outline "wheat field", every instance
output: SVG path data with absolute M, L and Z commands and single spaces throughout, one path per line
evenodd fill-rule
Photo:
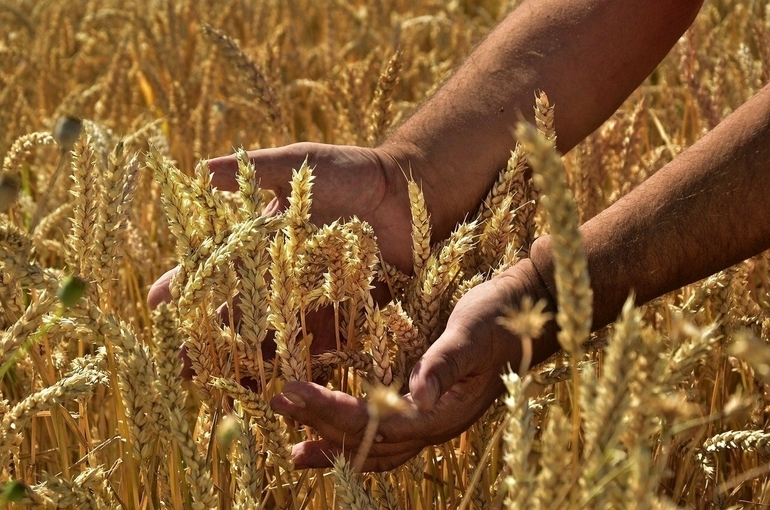
M 417 359 L 442 330 L 461 295 L 521 259 L 535 236 L 551 232 L 566 240 L 556 265 L 584 268 L 576 228 L 623 196 L 693 143 L 770 81 L 770 5 L 755 0 L 707 0 L 693 26 L 656 70 L 604 125 L 564 157 L 553 150 L 553 119 L 560 113 L 543 91 L 532 91 L 538 126 L 521 128 L 509 162 L 477 212 L 445 239 L 430 244 L 430 216 L 417 183 L 409 182 L 415 271 L 408 276 L 380 259 L 375 230 L 356 218 L 325 225 L 311 224 L 312 167 L 297 160 L 288 209 L 275 217 L 262 214 L 271 193 L 259 188 L 259 175 L 242 150 L 306 141 L 373 146 L 423 102 L 501 18 L 517 1 L 292 0 L 123 0 L 2 0 L 0 6 L 0 152 L 3 156 L 0 190 L 0 507 L 69 508 L 384 508 L 767 508 L 770 504 L 770 266 L 765 253 L 636 308 L 627 304 L 617 321 L 520 376 L 503 374 L 507 391 L 470 430 L 448 443 L 430 447 L 390 473 L 358 473 L 354 459 L 336 458 L 329 470 L 294 470 L 290 446 L 315 434 L 274 414 L 267 402 L 290 380 L 316 380 L 369 401 L 370 415 L 404 412 L 397 395 Z M 305 316 L 326 305 L 333 308 L 338 350 L 311 354 Z M 238 194 L 214 190 L 202 158 L 239 152 Z M 532 302 L 504 320 L 523 339 L 536 337 L 545 317 Z M 587 277 L 573 282 L 565 320 L 577 324 L 591 312 Z M 178 264 L 170 302 L 150 311 L 145 297 L 152 282 Z M 374 283 L 387 283 L 393 300 L 381 306 L 371 294 Z M 182 344 L 195 377 L 183 379 Z M 261 344 L 275 340 L 275 355 L 265 356 Z M 238 323 L 218 310 L 240 308 Z

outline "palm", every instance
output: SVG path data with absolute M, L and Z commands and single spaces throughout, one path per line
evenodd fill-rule
M 459 301 L 448 322 L 446 330 L 428 350 L 418 363 L 410 376 L 410 393 L 403 398 L 418 409 L 414 416 L 392 416 L 383 420 L 378 429 L 381 440 L 371 447 L 364 469 L 378 471 L 392 469 L 412 457 L 427 445 L 440 443 L 455 437 L 478 419 L 503 389 L 501 374 L 507 363 L 517 364 L 521 354 L 520 341 L 496 322 L 505 309 L 505 304 L 513 305 L 527 295 L 537 299 L 549 296 L 533 273 L 533 266 L 524 261 L 504 274 L 473 289 Z M 292 452 L 298 467 L 323 467 L 329 465 L 329 458 L 344 451 L 348 454 L 357 447 L 368 420 L 367 403 L 349 395 L 307 383 L 289 383 L 284 388 L 284 393 L 270 401 L 275 411 L 315 429 L 324 440 L 300 443 Z M 536 347 L 535 359 L 539 361 L 554 349 L 556 341 L 552 324 Z M 431 389 L 431 380 L 436 381 L 436 392 Z

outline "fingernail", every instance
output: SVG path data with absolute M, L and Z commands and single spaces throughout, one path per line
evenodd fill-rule
M 286 398 L 294 404 L 299 407 L 304 408 L 306 407 L 306 402 L 301 396 L 296 393 L 288 391 L 289 392 L 285 391 L 281 394 Z

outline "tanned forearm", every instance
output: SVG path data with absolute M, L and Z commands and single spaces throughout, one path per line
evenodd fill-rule
M 699 9 L 702 0 L 673 1 L 626 0 L 530 0 L 524 2 L 494 29 L 446 84 L 415 115 L 402 125 L 382 147 L 395 153 L 397 159 L 410 166 L 414 176 L 421 181 L 428 205 L 433 215 L 434 231 L 441 239 L 470 211 L 475 210 L 508 158 L 513 145 L 512 130 L 520 119 L 533 120 L 534 92 L 543 89 L 557 109 L 556 122 L 559 149 L 565 153 L 607 119 L 660 62 L 693 20 Z
M 594 296 L 594 329 L 614 321 L 630 291 L 634 291 L 639 304 L 705 277 L 758 253 L 770 247 L 770 84 L 690 148 L 626 196 L 581 227 Z M 553 295 L 554 288 L 550 238 L 544 236 L 534 243 L 531 254 L 532 262 Z

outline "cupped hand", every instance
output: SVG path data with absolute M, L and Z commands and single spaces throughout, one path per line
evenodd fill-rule
M 411 267 L 411 220 L 405 180 L 401 161 L 408 167 L 413 161 L 394 149 L 388 150 L 309 143 L 298 143 L 282 147 L 249 151 L 248 155 L 255 168 L 262 188 L 273 191 L 276 197 L 267 207 L 263 214 L 273 215 L 285 208 L 290 191 L 291 170 L 299 168 L 306 159 L 313 170 L 314 177 L 311 220 L 318 225 L 326 224 L 338 219 L 355 216 L 370 223 L 374 229 L 384 259 L 409 273 Z M 326 307 L 307 315 L 308 328 L 315 338 L 311 346 L 311 355 L 336 348 L 333 311 Z M 238 165 L 235 154 L 209 160 L 208 165 L 212 175 L 212 185 L 220 190 L 235 191 L 239 188 L 236 180 Z M 147 300 L 151 308 L 171 299 L 169 284 L 178 269 L 174 268 L 162 275 L 149 290 Z M 270 338 L 262 344 L 263 354 L 266 358 L 274 357 L 275 345 Z M 233 311 L 234 323 L 239 323 L 237 305 Z M 192 376 L 188 361 L 186 362 L 185 375 Z M 383 299 L 381 288 L 374 298 Z M 226 317 L 229 311 L 222 307 L 222 316 Z
M 411 245 L 411 220 L 405 175 L 412 160 L 395 152 L 377 149 L 303 142 L 282 147 L 249 151 L 248 155 L 255 168 L 262 188 L 272 190 L 277 198 L 270 206 L 275 210 L 281 210 L 287 205 L 292 169 L 298 169 L 306 158 L 314 176 L 312 195 L 311 221 L 318 225 L 328 224 L 340 218 L 358 217 L 372 225 L 385 260 L 409 273 L 412 264 Z M 213 175 L 212 184 L 219 189 L 233 191 L 238 189 L 235 177 L 238 169 L 236 155 L 209 159 L 208 164 Z
M 409 393 L 403 397 L 417 411 L 410 416 L 394 415 L 382 419 L 373 445 L 363 466 L 363 471 L 382 471 L 392 469 L 412 458 L 426 446 L 441 443 L 455 437 L 472 425 L 503 391 L 502 374 L 508 364 L 517 367 L 521 352 L 520 340 L 499 325 L 497 320 L 509 306 L 518 306 L 525 295 L 536 301 L 542 298 L 550 301 L 550 296 L 529 260 L 524 260 L 501 275 L 472 289 L 458 303 L 450 317 L 444 332 L 421 358 L 410 376 Z M 343 393 L 332 391 L 312 383 L 291 382 L 286 385 L 282 394 L 272 398 L 271 404 L 275 412 L 314 429 L 323 439 L 298 443 L 292 451 L 297 468 L 318 468 L 330 466 L 330 459 L 340 453 L 353 456 L 362 439 L 368 421 L 367 402 Z M 558 349 L 552 322 L 534 346 L 534 362 L 540 362 Z
M 314 339 L 310 346 L 310 354 L 315 355 L 336 349 L 335 321 L 333 309 L 327 306 L 306 313 L 306 319 L 309 330 Z M 178 271 L 179 265 L 163 274 L 153 285 L 148 295 L 148 304 L 153 309 L 163 302 L 170 302 L 172 298 L 170 287 L 171 280 Z M 230 316 L 232 312 L 232 322 L 237 328 L 240 323 L 241 312 L 238 305 L 240 296 L 236 295 L 233 299 L 233 311 L 229 310 L 225 304 L 218 309 L 221 323 L 226 325 L 230 323 Z M 267 336 L 260 346 L 262 351 L 262 358 L 269 360 L 275 357 L 277 347 L 273 338 L 273 332 L 269 331 Z M 191 379 L 194 374 L 191 362 L 183 345 L 181 355 L 183 362 L 182 376 L 186 379 Z

